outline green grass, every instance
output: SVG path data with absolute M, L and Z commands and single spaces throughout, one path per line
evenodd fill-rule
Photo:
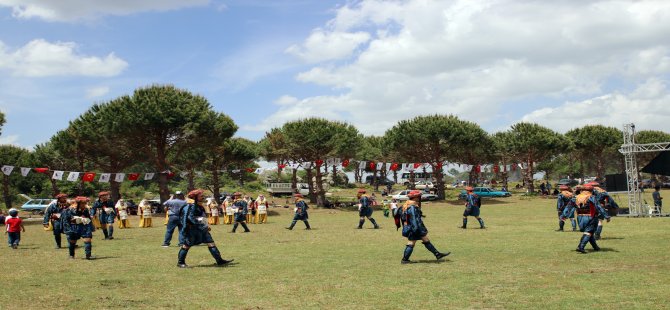
M 459 230 L 463 208 L 461 202 L 428 203 L 424 205 L 429 236 L 439 250 L 453 253 L 440 263 L 419 243 L 412 258 L 420 263 L 409 265 L 399 265 L 405 242 L 390 220 L 377 211 L 374 215 L 383 228 L 355 230 L 358 219 L 356 212 L 333 210 L 310 210 L 312 231 L 305 231 L 300 221 L 293 232 L 285 230 L 291 219 L 290 209 L 276 208 L 278 214 L 269 218 L 268 225 L 251 225 L 251 234 L 229 234 L 230 226 L 214 226 L 212 233 L 225 259 L 235 258 L 235 264 L 225 268 L 211 267 L 214 261 L 205 247 L 193 247 L 187 259 L 190 269 L 176 268 L 177 247 L 160 248 L 164 229 L 161 218 L 154 218 L 155 227 L 148 229 L 115 230 L 115 241 L 102 241 L 100 232 L 95 232 L 93 253 L 100 259 L 94 261 L 68 260 L 67 249 L 55 250 L 50 232 L 44 232 L 40 225 L 29 225 L 18 250 L 0 246 L 0 263 L 3 281 L 0 297 L 4 302 L 0 308 L 15 309 L 58 308 L 153 308 L 308 309 L 402 309 L 493 308 L 597 308 L 642 309 L 665 308 L 670 302 L 670 244 L 670 218 L 616 218 L 604 228 L 601 252 L 578 255 L 574 251 L 581 234 L 570 232 L 558 233 L 553 199 L 512 197 L 504 200 L 484 200 L 482 215 L 490 229 L 480 230 L 473 218 L 468 230 Z M 76 251 L 79 258 L 83 257 L 83 247 Z

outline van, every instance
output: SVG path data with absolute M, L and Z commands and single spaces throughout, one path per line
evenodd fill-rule
M 44 198 L 40 199 L 31 199 L 25 203 L 21 206 L 21 210 L 29 212 L 36 215 L 39 214 L 43 214 L 48 206 L 53 202 L 57 201 L 56 200 L 52 198 Z
M 425 182 L 429 181 L 433 181 L 432 174 L 433 173 L 414 172 L 414 181 L 417 182 L 423 181 Z M 399 183 L 404 184 L 402 185 L 406 186 L 410 185 L 410 173 L 406 172 L 402 174 Z

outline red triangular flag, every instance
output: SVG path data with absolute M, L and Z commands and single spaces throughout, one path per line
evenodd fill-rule
M 94 180 L 96 173 L 89 172 L 85 172 L 82 178 L 82 180 L 85 182 L 92 182 Z
M 442 169 L 443 165 L 443 164 L 442 162 L 438 162 L 437 164 L 436 162 L 436 168 L 438 169 Z
M 350 163 L 349 159 L 346 159 L 342 161 L 342 167 L 346 168 L 349 164 Z
M 414 163 L 413 165 L 414 169 L 417 169 L 423 164 L 419 163 Z
M 399 164 L 397 163 L 392 163 L 391 167 L 390 165 L 390 170 L 394 171 L 398 170 L 399 166 Z
M 129 174 L 128 175 L 128 180 L 131 181 L 135 181 L 139 179 L 139 175 L 141 174 L 137 173 L 131 173 Z
M 316 166 L 319 167 L 323 164 L 324 161 L 319 159 L 315 161 Z
M 37 173 L 41 173 L 46 174 L 49 170 L 49 168 L 34 168 L 34 169 Z
M 494 165 L 493 168 L 493 169 L 495 173 L 499 173 L 500 171 L 500 167 L 498 165 Z
M 475 168 L 475 172 L 477 173 L 481 173 L 481 167 L 480 165 L 476 165 Z
M 254 172 L 255 169 L 253 168 L 246 168 L 245 170 L 250 173 L 253 172 Z
M 283 169 L 288 165 L 284 164 L 280 164 L 277 166 L 281 169 Z
M 170 171 L 168 172 L 167 173 L 167 179 L 172 179 L 175 175 L 175 173 Z
M 369 166 L 370 170 L 376 170 L 376 163 L 374 162 L 369 162 Z

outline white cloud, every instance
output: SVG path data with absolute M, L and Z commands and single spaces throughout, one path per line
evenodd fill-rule
M 87 99 L 91 99 L 101 97 L 107 94 L 110 90 L 110 88 L 106 86 L 99 86 L 97 87 L 93 87 L 86 90 L 86 97 Z
M 670 108 L 668 104 L 670 100 L 670 91 L 665 82 L 657 79 L 650 79 L 632 91 L 627 93 L 614 92 L 578 102 L 567 102 L 557 107 L 547 107 L 536 110 L 522 117 L 523 121 L 540 123 L 560 132 L 565 132 L 571 129 L 588 125 L 600 124 L 621 129 L 623 124 L 635 123 L 637 128 L 670 132 L 670 125 L 668 121 L 670 117 Z
M 161 11 L 174 10 L 189 7 L 208 5 L 209 0 L 116 0 L 112 1 L 104 0 L 60 0 L 56 1 L 48 0 L 0 0 L 0 6 L 8 7 L 12 9 L 12 13 L 14 17 L 23 19 L 38 18 L 50 21 L 73 21 L 97 18 L 104 15 L 127 15 L 140 12 L 151 11 Z
M 315 29 L 301 46 L 295 45 L 290 46 L 285 52 L 296 56 L 309 63 L 313 63 L 330 60 L 335 60 L 347 57 L 353 53 L 357 47 L 370 40 L 370 34 L 363 32 L 348 33 L 346 32 L 329 32 L 322 29 Z
M 562 102 L 611 96 L 619 100 L 630 86 L 654 80 L 664 83 L 670 79 L 670 1 L 582 1 L 398 1 L 364 0 L 351 3 L 336 10 L 334 18 L 312 32 L 301 45 L 290 46 L 288 52 L 316 64 L 296 76 L 297 81 L 329 87 L 339 94 L 301 98 L 279 105 L 277 112 L 267 118 L 266 123 L 280 123 L 298 117 L 319 116 L 347 120 L 366 133 L 380 134 L 400 120 L 422 114 L 451 113 L 476 122 L 486 128 L 500 128 L 503 122 L 513 122 L 542 105 L 541 101 Z M 361 33 L 370 35 L 340 44 L 343 38 Z M 516 107 L 513 102 L 537 102 Z M 643 107 L 660 108 L 651 103 Z M 612 104 L 608 108 L 615 109 L 621 106 Z M 668 94 L 664 88 L 659 94 Z
M 79 54 L 75 43 L 71 42 L 61 42 L 51 43 L 41 39 L 36 39 L 31 41 L 24 46 L 12 52 L 0 41 L 0 71 L 5 70 L 16 76 L 38 77 L 57 76 L 97 76 L 104 77 L 115 76 L 119 74 L 128 66 L 127 62 L 111 53 L 103 57 L 88 56 Z
M 19 136 L 17 135 L 9 135 L 3 136 L 5 135 L 1 136 L 0 137 L 0 145 L 16 145 L 18 146 L 17 142 L 19 141 Z

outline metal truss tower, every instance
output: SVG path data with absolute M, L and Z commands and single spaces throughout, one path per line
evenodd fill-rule
M 665 151 L 670 151 L 670 142 L 643 144 L 635 144 L 635 124 L 624 124 L 623 137 L 624 143 L 618 151 L 624 155 L 627 183 L 629 212 L 631 216 L 641 216 L 650 214 L 648 205 L 643 205 L 641 191 L 639 187 L 639 173 L 636 158 L 637 153 Z

